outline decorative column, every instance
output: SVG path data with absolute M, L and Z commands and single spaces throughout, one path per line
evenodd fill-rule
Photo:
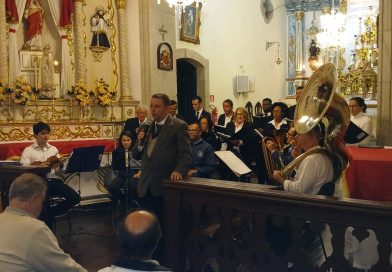
M 295 40 L 296 44 L 295 51 L 296 59 L 295 57 L 296 73 L 296 77 L 299 78 L 297 77 L 301 78 L 304 77 L 303 62 L 303 24 L 304 12 L 302 11 L 297 11 L 296 13 L 295 11 L 296 21 L 296 35 Z
M 392 106 L 392 54 L 391 50 L 392 32 L 392 23 L 391 19 L 392 13 L 392 1 L 388 0 L 380 0 L 379 9 L 379 35 L 378 40 L 379 54 L 378 60 L 379 64 L 378 69 L 378 97 L 377 102 L 378 106 L 377 119 L 377 143 L 381 145 L 385 145 L 392 146 L 392 114 L 391 110 Z
M 127 36 L 126 9 L 127 0 L 116 0 L 118 19 L 119 44 L 119 54 L 120 76 L 120 88 L 121 94 L 120 101 L 124 102 L 125 101 L 129 101 L 133 100 L 131 93 L 128 60 L 127 40 Z
M 74 4 L 75 4 L 74 14 L 75 14 L 74 30 L 75 30 L 74 34 L 75 40 L 75 81 L 82 80 L 87 84 L 86 73 L 86 37 L 83 29 L 85 25 L 86 17 L 83 10 L 83 5 L 85 5 L 85 0 L 75 0 Z
M 8 44 L 7 35 L 7 30 L 6 15 L 5 4 L 3 0 L 1 5 L 0 3 L 0 64 L 1 62 L 0 69 L 0 82 L 4 84 L 8 82 L 8 69 L 9 71 L 8 57 L 7 42 Z

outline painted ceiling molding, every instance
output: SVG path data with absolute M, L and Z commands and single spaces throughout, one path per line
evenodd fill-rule
M 318 11 L 323 9 L 324 8 L 328 7 L 332 7 L 332 1 L 334 1 L 334 4 L 335 8 L 340 6 L 340 0 L 285 0 L 285 6 L 287 11 L 287 15 L 298 11 L 308 12 L 309 11 Z

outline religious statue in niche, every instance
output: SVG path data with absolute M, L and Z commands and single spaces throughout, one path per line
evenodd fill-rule
M 163 42 L 159 44 L 157 51 L 157 57 L 158 69 L 165 70 L 173 70 L 173 54 L 171 46 L 167 43 L 165 42 Z
M 43 17 L 44 12 L 40 4 L 39 0 L 27 0 L 26 2 L 24 14 L 25 26 L 25 42 L 23 46 L 23 50 L 42 50 L 42 43 Z
M 40 91 L 40 99 L 50 99 L 54 97 L 54 66 L 50 50 L 51 48 L 49 44 L 48 44 L 43 48 L 43 52 L 42 57 L 40 63 L 40 84 L 41 82 Z
M 320 53 L 320 49 L 317 44 L 315 40 L 313 38 L 309 46 L 309 57 L 308 59 L 310 68 L 314 71 L 318 68 L 317 67 L 318 57 Z
M 107 32 L 108 34 L 108 28 L 110 24 L 110 19 L 109 15 L 102 6 L 98 6 L 96 9 L 96 13 L 95 14 L 91 19 L 91 29 L 93 33 L 92 41 L 91 44 L 90 48 L 93 52 L 97 52 L 101 53 L 106 50 L 110 48 L 110 43 L 108 39 Z

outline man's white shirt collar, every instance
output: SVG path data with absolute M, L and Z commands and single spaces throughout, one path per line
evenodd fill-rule
M 284 124 L 288 124 L 286 119 L 282 119 L 282 121 L 278 124 L 278 128 L 279 127 Z M 270 123 L 274 125 L 275 128 L 277 124 L 275 121 L 275 119 L 272 120 L 268 123 Z
M 36 140 L 35 140 L 32 145 L 33 145 L 33 148 L 36 149 L 49 149 L 51 145 L 48 143 L 45 144 L 44 147 L 39 146 Z

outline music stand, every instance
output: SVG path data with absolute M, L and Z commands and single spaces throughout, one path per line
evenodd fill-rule
M 84 147 L 74 148 L 68 161 L 65 171 L 65 173 L 70 174 L 75 173 L 79 178 L 79 186 L 78 191 L 80 197 L 81 195 L 81 190 L 80 173 L 85 172 L 91 172 L 97 170 L 100 166 L 105 147 L 103 144 L 99 146 Z
M 132 153 L 130 151 L 120 150 L 116 150 L 112 152 L 112 166 L 113 170 L 126 171 L 127 174 L 124 186 L 125 194 L 125 199 L 126 205 L 125 203 L 126 212 L 130 211 L 129 210 L 129 185 L 131 182 L 131 175 L 132 177 L 134 171 L 142 169 L 141 168 L 141 161 L 137 160 L 136 160 L 132 157 Z M 125 152 L 128 152 L 128 162 L 126 162 L 126 159 Z M 139 205 L 137 202 L 135 203 Z
M 99 146 L 82 147 L 74 148 L 69 158 L 64 172 L 67 174 L 76 174 L 79 179 L 79 185 L 78 192 L 81 200 L 81 178 L 80 174 L 83 172 L 92 172 L 99 169 L 104 152 L 105 146 L 101 145 Z M 90 235 L 100 236 L 106 237 L 106 235 L 96 234 L 91 233 L 87 232 L 82 232 L 72 233 L 71 231 L 67 235 L 63 235 L 63 237 L 77 235 L 81 234 Z M 79 203 L 79 207 L 81 207 L 81 203 Z

